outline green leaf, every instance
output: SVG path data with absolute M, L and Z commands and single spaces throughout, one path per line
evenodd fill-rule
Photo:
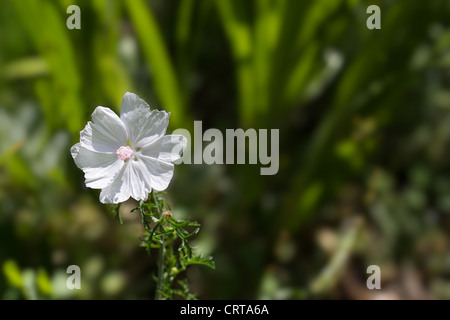
M 212 269 L 215 269 L 215 264 L 212 258 L 213 257 L 209 257 L 205 258 L 201 256 L 195 256 L 185 262 L 185 266 L 194 265 L 203 265 L 208 267 Z

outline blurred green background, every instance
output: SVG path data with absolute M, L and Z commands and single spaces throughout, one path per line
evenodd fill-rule
M 128 212 L 136 203 L 128 202 L 120 210 L 126 224 L 120 226 L 98 199 L 99 191 L 85 188 L 82 171 L 75 166 L 69 151 L 98 104 L 119 111 L 121 98 L 126 91 L 135 92 L 153 107 L 172 112 L 169 131 L 179 128 L 192 129 L 193 120 L 203 120 L 203 129 L 252 128 L 280 128 L 280 169 L 276 176 L 259 176 L 259 165 L 178 165 L 168 191 L 175 217 L 195 219 L 204 225 L 196 240 L 199 250 L 215 257 L 216 271 L 194 266 L 187 273 L 193 291 L 202 299 L 450 299 L 450 2 L 445 0 L 298 0 L 173 0 L 109 0 L 0 0 L 0 299 L 147 299 L 153 297 L 155 259 L 138 246 L 142 231 L 137 214 Z M 82 290 L 66 289 L 66 268 L 73 264 L 81 267 Z M 381 290 L 366 289 L 366 267 L 376 264 L 381 268 Z M 381 7 L 381 30 L 366 29 L 367 7 L 374 3 Z M 73 3 L 81 8 L 81 30 L 68 30 L 66 8 Z

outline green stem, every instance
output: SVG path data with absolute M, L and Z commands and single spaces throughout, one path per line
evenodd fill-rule
M 159 256 L 158 275 L 157 286 L 155 294 L 155 300 L 160 300 L 161 298 L 162 286 L 163 281 L 164 265 L 164 246 L 165 248 L 164 240 L 164 236 L 161 236 L 161 240 Z M 163 215 L 162 211 L 160 207 L 160 203 L 157 200 L 153 191 L 152 192 L 151 194 L 152 200 L 156 206 L 158 215 L 159 215 L 160 219 L 163 219 Z

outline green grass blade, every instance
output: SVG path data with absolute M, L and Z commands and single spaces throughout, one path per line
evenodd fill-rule
M 252 63 L 253 46 L 251 29 L 247 23 L 243 21 L 242 17 L 238 17 L 239 11 L 236 1 L 222 0 L 216 0 L 216 6 L 219 13 L 224 30 L 229 42 L 236 66 L 236 74 L 238 86 L 239 106 L 239 114 L 241 123 L 245 126 L 250 126 L 253 121 L 254 109 L 255 102 L 254 99 L 254 79 Z
M 53 114 L 58 116 L 60 119 L 72 133 L 78 132 L 82 126 L 83 118 L 83 113 L 82 102 L 80 95 L 81 79 L 76 65 L 73 47 L 68 34 L 69 31 L 66 26 L 65 15 L 61 15 L 60 11 L 55 6 L 56 2 L 28 0 L 21 1 L 12 1 L 16 14 L 24 28 L 31 38 L 33 44 L 45 60 L 52 76 L 51 88 L 47 93 L 51 100 L 51 107 Z
M 143 0 L 135 0 L 133 1 L 127 1 L 125 4 L 143 50 L 143 53 L 151 70 L 153 77 L 154 86 L 160 100 L 166 110 L 172 112 L 171 117 L 171 125 L 175 127 L 181 127 L 186 120 L 186 114 L 185 105 L 174 68 L 171 61 L 169 54 L 158 26 L 154 16 L 151 10 Z

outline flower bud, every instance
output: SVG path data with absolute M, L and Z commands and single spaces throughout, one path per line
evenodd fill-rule
M 167 218 L 171 218 L 172 217 L 172 213 L 171 212 L 167 210 L 168 211 L 163 212 L 163 215 Z

